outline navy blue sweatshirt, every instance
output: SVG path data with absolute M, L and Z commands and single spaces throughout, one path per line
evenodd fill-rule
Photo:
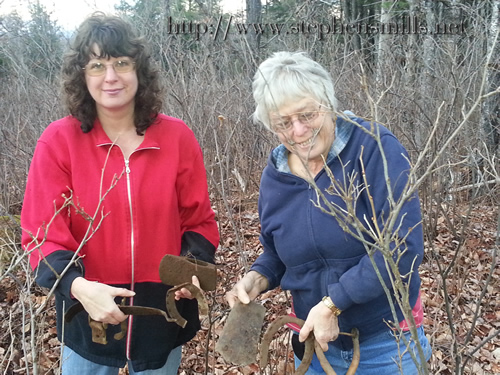
M 361 341 L 390 328 L 386 322 L 394 320 L 388 300 L 363 243 L 344 231 L 335 218 L 315 206 L 318 196 L 315 190 L 306 180 L 291 174 L 278 171 L 272 153 L 261 179 L 259 202 L 259 212 L 261 224 L 261 240 L 264 250 L 251 268 L 267 278 L 270 290 L 280 285 L 283 289 L 291 291 L 296 315 L 305 320 L 310 310 L 326 295 L 330 296 L 337 307 L 343 311 L 339 318 L 340 332 L 350 332 L 353 327 L 358 328 Z M 337 134 L 341 131 L 349 134 L 347 142 L 339 154 L 326 162 L 339 186 L 357 186 L 356 215 L 363 222 L 371 222 L 373 214 L 368 197 L 368 190 L 373 199 L 376 217 L 381 229 L 390 211 L 382 154 L 373 134 L 379 132 L 382 146 L 387 162 L 390 185 L 394 200 L 398 200 L 408 181 L 410 165 L 407 152 L 393 134 L 384 127 L 355 118 L 356 126 L 339 117 L 337 121 Z M 398 267 L 401 274 L 407 276 L 402 280 L 409 287 L 411 307 L 415 305 L 419 293 L 420 281 L 418 269 L 423 257 L 423 237 L 419 199 L 416 193 L 412 198 L 406 201 L 399 215 L 394 231 L 403 244 L 391 243 L 395 259 L 399 257 Z M 316 185 L 335 206 L 345 209 L 346 205 L 339 196 L 328 194 L 333 183 L 324 168 L 315 178 Z M 381 252 L 376 250 L 374 257 L 386 285 L 393 291 Z M 344 350 L 352 349 L 351 338 L 340 336 L 333 344 Z M 405 319 L 395 302 L 399 322 Z M 362 175 L 362 165 L 366 171 L 367 190 Z M 365 234 L 365 239 L 373 243 L 373 239 Z

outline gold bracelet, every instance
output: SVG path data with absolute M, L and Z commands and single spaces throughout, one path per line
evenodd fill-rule
M 324 296 L 322 300 L 322 301 L 334 314 L 337 318 L 342 312 L 338 307 L 337 308 L 329 296 Z

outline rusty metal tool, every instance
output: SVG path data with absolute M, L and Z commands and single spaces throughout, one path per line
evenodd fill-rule
M 313 332 L 311 333 L 306 340 L 305 345 L 305 350 L 303 358 L 300 364 L 293 375 L 304 375 L 311 364 L 314 352 L 315 352 L 322 367 L 326 375 L 337 375 L 326 358 L 324 353 L 319 344 L 314 338 Z M 303 326 L 305 320 L 290 316 L 283 316 L 278 318 L 270 324 L 262 340 L 261 347 L 261 354 L 260 367 L 262 368 L 267 367 L 269 347 L 273 336 L 279 329 L 282 325 L 289 323 L 294 323 L 301 327 Z M 351 336 L 353 341 L 353 358 L 346 375 L 355 375 L 360 359 L 359 334 L 358 329 L 354 328 L 350 333 L 341 332 L 338 334 L 342 335 Z
M 162 283 L 174 286 L 167 291 L 166 300 L 166 312 L 160 309 L 140 306 L 125 306 L 123 301 L 119 308 L 125 315 L 161 315 L 169 322 L 173 322 L 184 328 L 188 322 L 179 314 L 175 301 L 175 291 L 185 288 L 189 290 L 198 303 L 199 310 L 202 315 L 208 314 L 208 305 L 201 289 L 191 283 L 192 276 L 196 275 L 200 281 L 200 285 L 203 290 L 215 290 L 216 284 L 217 273 L 215 265 L 195 259 L 171 255 L 165 255 L 160 264 L 159 272 Z M 107 344 L 106 334 L 107 324 L 95 321 L 89 317 L 89 324 L 92 330 L 92 340 L 103 345 Z M 70 322 L 76 314 L 84 310 L 83 306 L 79 301 L 69 308 L 64 317 L 66 323 Z M 114 340 L 120 340 L 126 335 L 126 324 L 122 322 L 121 327 L 121 331 L 114 336 Z
M 302 328 L 304 321 L 298 318 L 290 316 L 281 316 L 270 324 L 263 337 L 260 350 L 261 355 L 260 358 L 260 367 L 265 368 L 268 363 L 269 348 L 274 334 L 284 325 L 288 323 L 296 324 Z M 311 333 L 305 341 L 305 349 L 303 358 L 295 373 L 297 375 L 304 375 L 311 363 L 315 349 L 315 342 L 314 335 Z
M 244 366 L 255 362 L 258 354 L 258 345 L 266 311 L 264 306 L 253 301 L 248 304 L 244 304 L 236 302 L 228 317 L 223 330 L 216 345 L 215 350 L 220 353 L 227 362 L 237 365 Z
M 174 322 L 181 327 L 185 329 L 187 322 L 180 314 L 177 309 L 175 302 L 175 291 L 185 288 L 189 290 L 193 296 L 193 297 L 197 299 L 199 311 L 201 315 L 208 315 L 208 305 L 204 296 L 202 292 L 198 287 L 191 283 L 185 283 L 178 285 L 171 288 L 167 291 L 166 303 L 167 311 L 170 317 L 170 321 Z
M 130 306 L 118 305 L 118 307 L 125 315 L 159 315 L 164 317 L 169 322 L 174 322 L 180 325 L 176 318 L 170 318 L 165 311 L 155 308 L 136 306 Z M 96 321 L 89 316 L 88 319 L 89 325 L 92 331 L 92 342 L 107 345 L 106 332 L 108 324 Z M 84 310 L 83 305 L 79 302 L 70 307 L 64 317 L 65 323 L 70 323 L 74 316 L 78 313 Z M 121 325 L 121 332 L 114 335 L 114 340 L 120 340 L 124 338 L 126 333 L 127 328 L 126 321 L 123 321 Z M 177 315 L 181 316 L 177 313 L 176 309 Z
M 192 258 L 167 254 L 161 260 L 159 268 L 159 273 L 162 283 L 169 285 L 178 285 L 186 283 L 191 283 L 193 275 L 197 276 L 200 282 L 201 289 L 205 291 L 211 291 L 216 289 L 216 283 L 217 275 L 216 266 L 213 264 Z

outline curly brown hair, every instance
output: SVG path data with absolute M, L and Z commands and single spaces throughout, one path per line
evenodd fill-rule
M 64 57 L 62 72 L 63 79 L 62 83 L 67 107 L 70 113 L 81 122 L 81 129 L 85 134 L 91 130 L 97 117 L 97 111 L 95 102 L 87 88 L 83 68 L 94 55 L 93 50 L 97 46 L 100 52 L 101 57 L 119 57 L 124 56 L 131 57 L 135 62 L 135 67 L 138 79 L 138 88 L 135 99 L 134 121 L 137 134 L 142 135 L 149 126 L 154 123 L 162 106 L 161 92 L 158 72 L 151 61 L 149 50 L 145 39 L 137 34 L 129 23 L 119 17 L 106 15 L 97 11 L 84 21 L 78 29 L 69 50 Z

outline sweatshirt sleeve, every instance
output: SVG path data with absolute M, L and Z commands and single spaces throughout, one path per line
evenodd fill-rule
M 181 254 L 185 255 L 189 254 L 198 259 L 214 263 L 214 255 L 219 242 L 219 234 L 214 212 L 211 207 L 208 192 L 207 178 L 203 160 L 202 152 L 193 134 L 189 133 L 190 139 L 184 144 L 185 150 L 185 161 L 179 173 L 176 186 L 179 203 L 179 209 L 181 221 L 182 242 L 181 243 Z
M 66 198 L 70 198 L 71 180 L 70 172 L 64 157 L 64 146 L 58 147 L 53 147 L 46 142 L 47 136 L 42 136 L 36 147 L 29 171 L 21 215 L 22 239 L 22 247 L 29 255 L 30 264 L 37 276 L 37 282 L 44 287 L 51 288 L 57 279 L 54 271 L 58 273 L 65 269 L 70 262 L 78 245 L 70 230 L 69 207 L 62 208 Z M 69 293 L 69 288 L 73 279 L 83 274 L 83 267 L 75 263 L 63 277 L 59 285 L 63 287 L 62 293 Z
M 393 259 L 398 260 L 399 273 L 406 276 L 402 282 L 409 283 L 413 275 L 413 279 L 418 280 L 418 268 L 423 258 L 423 234 L 421 220 L 420 202 L 416 194 L 406 201 L 398 215 L 394 228 L 401 243 L 397 247 L 395 241 L 391 242 L 390 247 L 393 252 Z M 340 277 L 339 282 L 328 285 L 328 294 L 339 309 L 345 310 L 353 304 L 359 304 L 368 302 L 384 293 L 383 287 L 378 278 L 369 256 L 365 255 L 356 266 L 352 267 Z M 366 146 L 363 155 L 363 162 L 366 174 L 367 186 L 360 199 L 364 199 L 369 211 L 360 213 L 368 218 L 373 216 L 370 208 L 367 191 L 372 195 L 378 227 L 382 230 L 391 210 L 388 198 L 388 191 L 385 179 L 383 159 L 379 147 L 376 145 L 368 151 Z M 382 145 L 387 162 L 389 179 L 394 201 L 398 201 L 405 189 L 410 171 L 409 159 L 406 151 L 396 138 L 391 134 L 384 134 L 381 139 Z M 390 276 L 386 268 L 384 257 L 380 251 L 375 251 L 374 259 L 386 285 L 391 288 Z M 353 162 L 360 163 L 359 159 Z M 364 221 L 363 217 L 359 218 Z
M 271 238 L 261 233 L 260 240 L 264 247 L 264 251 L 257 259 L 251 267 L 251 270 L 255 271 L 264 276 L 268 282 L 268 286 L 266 290 L 271 290 L 279 286 L 282 278 L 285 272 L 286 267 L 280 259 L 273 245 Z
M 262 254 L 258 257 L 251 267 L 251 270 L 255 271 L 264 276 L 268 282 L 268 286 L 267 290 L 271 290 L 279 286 L 287 268 L 280 258 L 276 250 L 272 233 L 269 233 L 266 223 L 261 220 L 261 232 L 259 238 L 264 250 Z M 266 183 L 267 178 L 265 169 L 261 180 L 261 188 L 259 191 L 259 200 L 258 205 L 259 215 L 262 220 L 262 211 L 267 199 L 270 199 L 266 196 L 267 192 L 267 188 L 262 188 Z

